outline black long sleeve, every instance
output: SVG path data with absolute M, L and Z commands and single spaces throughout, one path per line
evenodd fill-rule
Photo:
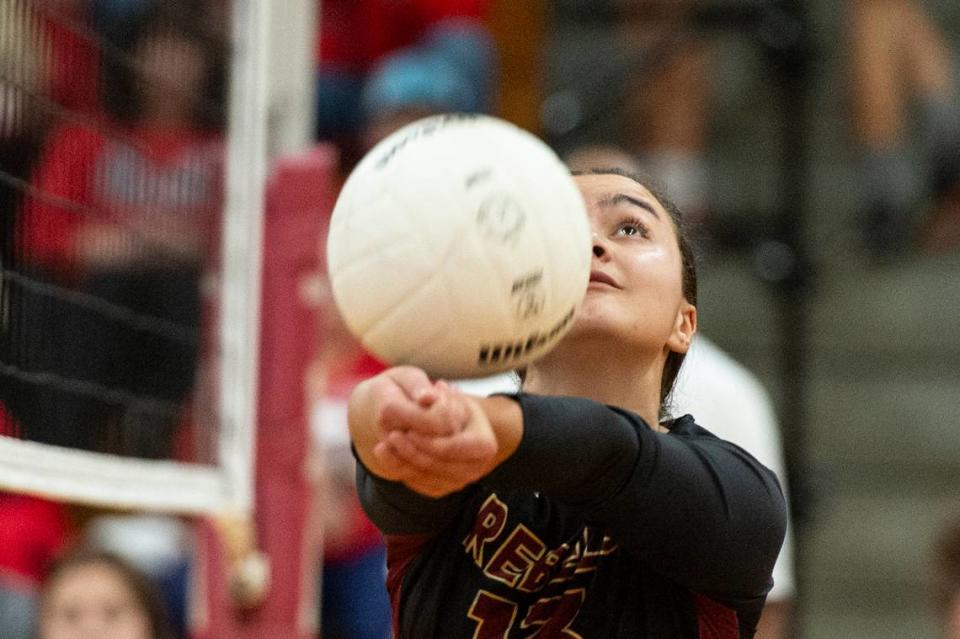
M 359 499 L 366 513 L 381 532 L 387 535 L 422 535 L 435 533 L 446 524 L 456 517 L 471 488 L 437 499 L 426 497 L 411 490 L 401 483 L 387 480 L 376 476 L 364 467 L 359 457 L 354 452 L 357 463 L 356 483 Z
M 748 598 L 766 592 L 770 574 L 785 533 L 786 520 L 785 501 L 774 474 L 740 448 L 680 419 L 672 434 L 655 433 L 637 415 L 582 399 L 547 397 L 522 394 L 517 397 L 524 414 L 524 434 L 518 450 L 485 480 L 492 488 L 531 489 L 581 512 L 587 520 L 604 526 L 617 543 L 662 574 L 698 592 Z
M 522 394 L 515 396 L 523 411 L 523 439 L 514 454 L 480 483 L 493 490 L 534 491 L 582 515 L 585 522 L 602 526 L 622 548 L 665 577 L 696 591 L 721 597 L 751 599 L 765 594 L 785 529 L 785 502 L 775 476 L 746 452 L 696 426 L 691 418 L 678 419 L 671 434 L 654 433 L 637 415 L 584 399 L 549 397 Z M 427 534 L 452 521 L 472 488 L 439 500 L 428 499 L 395 483 L 377 479 L 362 468 L 358 471 L 358 486 L 365 508 L 385 533 Z

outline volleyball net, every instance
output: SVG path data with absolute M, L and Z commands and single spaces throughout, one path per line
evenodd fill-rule
M 87 4 L 0 0 L 0 343 L 0 490 L 32 493 L 67 501 L 137 509 L 193 513 L 250 510 L 253 490 L 252 465 L 258 390 L 262 221 L 266 168 L 265 62 L 259 52 L 261 3 L 191 0 L 150 3 L 90 3 L 101 9 L 78 11 Z

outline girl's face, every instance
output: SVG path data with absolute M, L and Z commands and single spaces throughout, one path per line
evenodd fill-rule
M 107 565 L 90 563 L 69 568 L 52 583 L 40 619 L 40 639 L 151 639 L 150 624 L 147 614 L 137 602 L 133 593 L 115 569 Z
M 582 305 L 570 334 L 574 338 L 598 334 L 613 336 L 619 341 L 648 350 L 672 350 L 685 353 L 696 327 L 696 309 L 684 299 L 682 285 L 682 261 L 675 226 L 669 214 L 647 189 L 631 179 L 618 175 L 582 175 L 575 178 L 585 199 L 593 233 L 593 257 L 590 282 Z

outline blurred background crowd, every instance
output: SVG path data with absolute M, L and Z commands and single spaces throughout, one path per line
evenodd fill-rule
M 676 398 L 676 407 L 758 455 L 789 486 L 793 527 L 759 637 L 960 637 L 960 430 L 956 407 L 960 385 L 960 96 L 960 7 L 946 0 L 536 0 L 320 0 L 315 48 L 315 141 L 337 148 L 342 177 L 377 140 L 424 115 L 453 111 L 497 114 L 541 134 L 571 166 L 623 166 L 654 176 L 697 226 L 701 242 L 703 338 Z M 192 425 L 205 412 L 203 359 L 211 283 L 217 276 L 231 7 L 227 0 L 0 0 L 0 435 L 93 451 L 153 459 L 208 460 L 210 448 Z M 0 639 L 72 637 L 71 628 L 97 627 L 101 637 L 186 637 L 192 527 L 186 519 L 109 512 L 0 492 Z M 323 349 L 306 382 L 314 426 L 316 500 L 324 518 L 321 600 L 323 638 L 385 639 L 390 636 L 383 543 L 355 500 L 345 401 L 355 383 L 382 369 L 331 317 Z M 708 396 L 707 405 L 689 406 L 685 397 Z

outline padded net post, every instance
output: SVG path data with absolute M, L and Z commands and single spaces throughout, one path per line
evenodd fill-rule
M 322 146 L 307 154 L 284 158 L 276 164 L 266 197 L 262 301 L 260 373 L 256 449 L 256 536 L 269 561 L 272 585 L 263 603 L 247 615 L 216 614 L 232 608 L 226 578 L 229 573 L 227 553 L 212 524 L 205 525 L 199 558 L 201 568 L 196 592 L 194 628 L 197 637 L 315 637 L 316 576 L 319 565 L 318 531 L 309 510 L 311 489 L 305 466 L 310 446 L 308 424 L 309 413 L 304 388 L 307 369 L 320 347 L 320 307 L 318 299 L 321 282 L 319 245 L 335 199 L 335 152 Z

